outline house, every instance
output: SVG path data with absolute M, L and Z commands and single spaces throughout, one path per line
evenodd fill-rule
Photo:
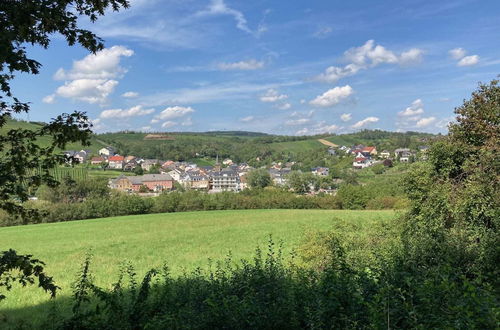
M 110 180 L 109 183 L 110 188 L 130 192 L 138 192 L 142 186 L 146 187 L 150 190 L 157 192 L 167 190 L 171 190 L 173 187 L 173 179 L 167 174 L 148 174 L 141 176 L 128 176 L 122 175 L 115 179 Z
M 281 169 L 269 169 L 269 173 L 273 182 L 274 185 L 281 186 L 286 184 L 287 182 L 287 177 L 291 172 L 291 168 L 283 168 Z
M 210 173 L 211 184 L 211 188 L 214 192 L 225 191 L 240 191 L 240 177 L 237 172 L 230 169 L 225 168 L 220 171 L 214 171 Z
M 153 166 L 158 165 L 161 163 L 158 159 L 145 159 L 143 163 L 141 165 L 142 169 L 146 171 L 150 171 L 150 170 Z
M 394 151 L 395 158 L 401 157 L 403 153 L 407 153 L 411 152 L 411 150 L 407 148 L 399 148 Z
M 171 176 L 167 174 L 145 174 L 145 175 L 137 177 L 142 183 L 142 185 L 146 186 L 150 190 L 152 190 L 156 192 L 160 191 L 169 190 L 173 190 L 173 180 Z
M 166 173 L 169 174 L 175 181 L 179 181 L 181 180 L 181 176 L 185 173 L 184 172 L 177 168 L 176 168 Z
M 90 155 L 83 151 L 81 151 L 76 153 L 75 153 L 73 157 L 81 164 L 85 162 L 86 161 L 88 156 Z
M 124 159 L 124 157 L 119 155 L 115 155 L 108 158 L 108 167 L 111 169 L 115 169 L 119 170 L 123 169 Z
M 183 185 L 184 187 L 199 190 L 208 190 L 210 186 L 210 177 L 200 172 L 198 172 L 192 171 L 185 174 L 182 179 Z
M 418 151 L 419 155 L 419 159 L 423 160 L 424 161 L 428 159 L 428 153 L 429 147 L 427 146 L 419 146 Z
M 329 147 L 328 150 L 328 152 L 329 154 L 334 156 L 335 154 L 336 156 L 336 151 L 333 147 Z
M 137 158 L 134 156 L 130 155 L 125 157 L 124 158 L 124 162 L 127 163 L 131 161 L 131 160 L 135 160 Z
M 111 156 L 115 155 L 116 151 L 113 147 L 107 146 L 109 147 L 105 147 L 99 150 L 99 155 Z
M 384 159 L 386 159 L 390 158 L 390 152 L 388 150 L 384 150 L 380 153 L 380 157 Z
M 90 163 L 93 165 L 99 165 L 104 162 L 105 162 L 105 158 L 97 156 L 91 158 Z
M 233 165 L 233 161 L 230 159 L 226 159 L 222 161 L 223 165 Z
M 363 148 L 362 148 L 361 152 L 367 157 L 373 157 L 377 155 L 377 151 L 376 147 L 372 146 L 368 146 Z
M 135 159 L 135 158 L 130 160 L 127 162 L 126 160 L 124 163 L 123 170 L 126 171 L 132 171 L 139 165 Z M 125 159 L 127 159 L 126 157 Z
M 414 158 L 414 154 L 410 152 L 403 152 L 399 158 L 399 161 L 402 162 L 407 163 L 412 162 Z
M 372 165 L 373 164 L 371 160 L 372 159 L 370 159 L 366 157 L 356 157 L 353 163 L 353 168 L 358 169 L 360 169 L 368 167 Z
M 312 173 L 313 175 L 322 176 L 328 176 L 329 174 L 329 168 L 323 167 L 312 168 Z

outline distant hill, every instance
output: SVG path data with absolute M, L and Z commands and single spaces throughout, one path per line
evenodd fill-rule
M 415 149 L 419 146 L 427 144 L 437 136 L 428 133 L 410 132 L 404 133 L 375 130 L 365 130 L 360 132 L 338 135 L 294 136 L 273 135 L 261 133 L 237 131 L 195 132 L 185 132 L 153 133 L 153 135 L 168 136 L 168 139 L 155 139 L 147 138 L 150 133 L 127 132 L 108 133 L 96 135 L 98 140 L 117 148 L 119 153 L 126 155 L 130 154 L 141 157 L 162 159 L 181 160 L 205 159 L 209 161 L 217 156 L 221 158 L 230 158 L 236 162 L 251 162 L 256 159 L 293 160 L 298 154 L 329 149 L 328 143 L 350 146 L 359 144 L 374 145 L 380 150 L 387 149 L 392 150 L 399 147 L 407 147 Z
M 44 123 L 38 122 L 31 122 L 15 120 L 9 120 L 0 130 L 0 134 L 5 134 L 8 130 L 13 129 L 18 129 L 18 128 L 30 130 L 39 130 Z M 107 146 L 106 143 L 98 140 L 94 134 L 91 138 L 91 146 L 83 146 L 77 143 L 72 143 L 68 144 L 65 150 L 75 150 L 88 149 L 95 153 L 104 146 Z M 41 147 L 49 146 L 51 141 L 49 136 L 38 138 L 38 143 Z

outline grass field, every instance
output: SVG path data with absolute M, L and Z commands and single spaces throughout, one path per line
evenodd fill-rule
M 62 289 L 59 295 L 62 299 L 72 294 L 70 288 L 86 252 L 91 250 L 94 256 L 92 268 L 96 283 L 107 286 L 116 281 L 119 264 L 126 260 L 132 262 L 141 277 L 149 268 L 162 266 L 165 262 L 170 266 L 174 275 L 199 266 L 206 266 L 208 258 L 221 261 L 231 250 L 234 259 L 251 258 L 257 245 L 265 247 L 270 233 L 275 241 L 283 240 L 285 244 L 285 253 L 298 246 L 303 238 L 304 231 L 313 230 L 329 230 L 335 223 L 344 222 L 355 225 L 361 236 L 376 222 L 387 221 L 394 218 L 394 212 L 390 211 L 301 210 L 244 210 L 242 211 L 216 211 L 142 215 L 14 227 L 0 228 L 0 250 L 12 248 L 23 254 L 31 254 L 47 263 L 46 269 Z M 11 317 L 20 318 L 26 317 L 30 307 L 48 301 L 48 295 L 35 287 L 20 289 L 16 287 L 0 305 L 0 310 Z

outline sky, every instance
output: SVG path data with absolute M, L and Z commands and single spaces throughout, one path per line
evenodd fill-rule
M 30 47 L 28 54 L 44 65 L 39 75 L 18 75 L 13 85 L 14 91 L 22 100 L 32 102 L 28 120 L 47 121 L 64 112 L 87 111 L 97 133 L 127 130 L 164 132 L 185 131 L 239 130 L 292 135 L 339 134 L 367 129 L 445 133 L 448 122 L 454 119 L 453 111 L 477 88 L 479 82 L 488 82 L 500 75 L 500 0 L 454 0 L 434 1 L 412 0 L 304 1 L 234 0 L 131 0 L 131 8 L 117 13 L 110 12 L 93 24 L 83 17 L 80 24 L 105 39 L 106 49 L 92 55 L 81 47 L 69 47 L 62 37 L 55 35 L 49 49 Z

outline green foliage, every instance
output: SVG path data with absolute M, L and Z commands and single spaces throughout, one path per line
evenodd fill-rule
M 247 181 L 250 187 L 253 188 L 264 188 L 270 185 L 271 185 L 271 178 L 269 172 L 265 169 L 257 169 L 248 173 L 247 177 Z
M 8 291 L 12 289 L 13 283 L 17 282 L 23 286 L 35 283 L 35 277 L 38 281 L 38 286 L 44 290 L 50 292 L 51 297 L 55 297 L 56 291 L 60 288 L 55 285 L 53 279 L 44 272 L 44 268 L 45 264 L 40 260 L 32 258 L 32 255 L 18 255 L 15 250 L 9 249 L 11 250 L 0 252 L 0 288 L 3 288 Z M 6 298 L 6 295 L 0 290 L 0 301 Z
M 141 166 L 139 166 L 139 165 L 135 167 L 133 171 L 135 173 L 133 174 L 139 175 L 143 175 L 144 173 L 144 171 Z

